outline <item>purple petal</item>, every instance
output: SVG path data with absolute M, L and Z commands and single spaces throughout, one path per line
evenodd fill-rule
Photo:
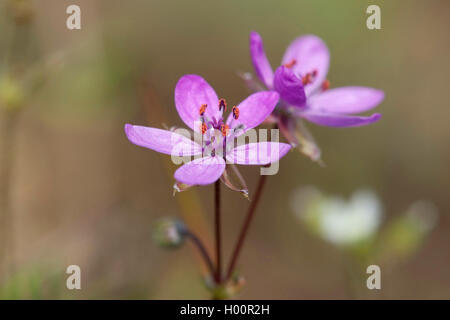
M 288 67 L 281 66 L 275 71 L 274 84 L 274 89 L 280 94 L 280 98 L 289 104 L 294 106 L 303 107 L 306 101 L 306 97 L 303 85 L 302 80 L 295 75 Z
M 384 91 L 366 87 L 358 87 L 354 86 L 352 87 L 344 87 L 328 90 L 322 93 L 313 95 L 308 101 L 308 105 L 311 110 L 325 112 L 349 114 L 363 112 L 371 109 L 377 106 L 384 98 Z
M 239 146 L 230 151 L 227 155 L 227 161 L 238 164 L 247 165 L 265 165 L 277 161 L 281 158 L 290 150 L 291 146 L 287 144 L 283 143 L 273 142 L 260 142 L 258 143 L 251 143 L 244 145 Z
M 266 56 L 261 36 L 256 32 L 252 31 L 250 34 L 250 44 L 249 42 L 251 59 L 257 76 L 266 86 L 267 88 L 271 89 L 273 86 L 273 70 Z
M 329 52 L 327 46 L 319 37 L 312 35 L 307 35 L 298 38 L 290 44 L 285 53 L 282 60 L 282 64 L 288 64 L 295 60 L 295 63 L 292 68 L 293 72 L 300 77 L 317 70 L 317 75 L 313 83 L 312 83 L 304 87 L 307 97 L 318 88 L 319 88 L 327 76 L 329 65 Z
M 352 116 L 334 113 L 329 113 L 313 111 L 307 111 L 303 112 L 299 115 L 304 118 L 313 123 L 324 126 L 337 127 L 352 127 L 368 125 L 377 121 L 381 118 L 381 114 L 376 113 L 368 117 L 364 116 Z
M 202 149 L 200 145 L 181 135 L 174 132 L 160 129 L 140 126 L 136 126 L 129 124 L 125 124 L 125 132 L 129 141 L 136 145 L 154 150 L 163 153 L 176 156 L 190 156 L 200 154 L 202 153 Z
M 229 115 L 226 123 L 232 128 L 236 128 L 238 126 L 242 124 L 243 128 L 236 136 L 240 135 L 246 131 L 259 125 L 272 113 L 279 100 L 279 94 L 274 91 L 263 91 L 252 94 L 248 97 L 237 106 L 239 110 L 239 116 L 236 121 L 233 117 L 233 112 Z
M 213 116 L 217 119 L 223 114 L 219 109 L 217 95 L 213 88 L 200 76 L 191 74 L 181 77 L 176 86 L 175 91 L 175 101 L 176 107 L 181 119 L 185 122 L 186 125 L 195 131 L 199 131 L 199 127 L 193 124 L 200 119 L 199 111 L 202 104 L 207 104 L 205 115 L 211 119 Z
M 185 184 L 194 185 L 205 185 L 213 183 L 219 179 L 225 169 L 225 162 L 223 158 L 215 156 L 216 157 L 205 157 L 194 160 L 184 165 L 177 169 L 174 175 L 176 180 Z

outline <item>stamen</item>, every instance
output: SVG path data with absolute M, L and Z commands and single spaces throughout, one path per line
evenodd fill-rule
M 239 117 L 240 111 L 239 113 L 239 108 L 235 106 L 234 105 L 232 109 L 233 117 L 236 121 Z
M 322 90 L 325 91 L 329 89 L 330 85 L 330 82 L 327 78 L 322 84 Z
M 206 110 L 207 106 L 207 104 L 202 104 L 200 107 L 199 112 L 200 116 L 203 116 Z
M 304 86 L 309 84 L 312 83 L 312 75 L 311 73 L 307 73 L 306 75 L 302 77 L 302 83 Z
M 302 77 L 302 84 L 305 85 L 311 84 L 315 79 L 318 73 L 318 71 L 317 70 L 313 70 L 313 72 L 310 72 L 306 74 L 306 75 Z
M 224 110 L 222 111 L 226 112 L 227 106 L 226 100 L 224 99 L 220 99 L 219 102 L 219 109 L 220 111 Z
M 200 130 L 202 134 L 202 135 L 206 133 L 207 129 L 207 127 L 206 123 L 202 122 L 202 124 L 200 126 Z
M 222 133 L 223 138 L 224 137 L 227 136 L 229 130 L 229 126 L 225 124 L 222 124 L 220 128 Z
M 296 64 L 296 60 L 294 59 L 291 60 L 291 61 L 283 65 L 285 67 L 290 69 L 291 68 Z

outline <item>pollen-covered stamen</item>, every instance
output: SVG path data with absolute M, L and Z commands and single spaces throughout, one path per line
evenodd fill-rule
M 233 117 L 236 121 L 239 117 L 240 111 L 239 113 L 239 108 L 235 106 L 234 105 L 232 109 Z
M 330 83 L 328 79 L 326 79 L 322 84 L 321 86 L 323 91 L 325 91 L 329 89 L 330 85 Z
M 226 100 L 224 99 L 220 99 L 219 102 L 219 110 L 225 112 L 226 112 L 227 106 Z
M 202 134 L 202 135 L 206 133 L 207 129 L 207 127 L 206 123 L 202 122 L 200 126 L 200 130 Z
M 312 77 L 311 73 L 307 73 L 306 75 L 302 77 L 302 83 L 304 86 L 309 84 L 312 83 Z
M 304 86 L 310 84 L 314 81 L 317 76 L 318 72 L 317 70 L 313 70 L 312 72 L 305 73 L 307 74 L 302 77 L 302 83 Z
M 200 116 L 203 116 L 207 108 L 207 104 L 202 104 L 200 107 L 199 112 Z
M 226 124 L 221 124 L 220 129 L 223 137 L 226 137 L 228 133 L 229 129 L 229 126 Z
M 283 64 L 283 66 L 290 69 L 296 64 L 296 60 L 294 59 L 293 58 L 290 62 Z

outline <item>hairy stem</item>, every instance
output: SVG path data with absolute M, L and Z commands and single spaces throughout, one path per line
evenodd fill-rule
M 250 225 L 254 215 L 262 193 L 267 177 L 266 175 L 261 175 L 258 184 L 256 192 L 254 197 L 247 212 L 245 220 L 240 232 L 239 237 L 232 255 L 231 261 L 227 270 L 226 278 L 227 282 L 230 278 L 233 272 L 244 243 Z
M 216 265 L 215 280 L 216 284 L 221 284 L 221 263 L 222 265 L 221 258 L 221 228 L 220 195 L 220 180 L 215 181 L 215 233 L 216 255 Z

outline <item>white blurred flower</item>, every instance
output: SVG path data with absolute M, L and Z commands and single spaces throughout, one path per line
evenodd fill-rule
M 367 190 L 359 190 L 354 193 L 349 201 L 343 199 L 338 197 L 328 197 L 323 195 L 316 189 L 312 187 L 306 187 L 295 193 L 292 203 L 296 215 L 304 221 L 313 231 L 326 240 L 334 244 L 344 246 L 352 245 L 369 238 L 376 233 L 381 223 L 382 215 L 381 203 L 374 192 Z
M 373 192 L 365 190 L 361 190 L 354 193 L 349 202 L 340 198 L 332 197 L 327 198 L 320 204 L 319 209 L 320 218 L 319 221 L 319 231 L 323 238 L 333 243 L 340 245 L 347 245 L 359 242 L 368 238 L 376 232 L 381 222 L 381 203 Z

